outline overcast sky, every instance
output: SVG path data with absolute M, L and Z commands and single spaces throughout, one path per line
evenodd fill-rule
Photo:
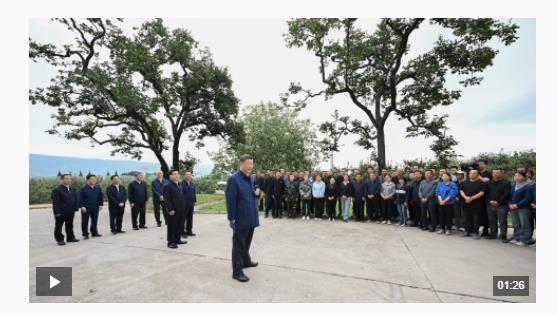
M 435 112 L 448 114 L 449 132 L 460 142 L 455 151 L 466 158 L 483 152 L 511 151 L 535 148 L 535 87 L 535 19 L 513 19 L 519 26 L 519 40 L 509 47 L 494 43 L 500 50 L 492 67 L 487 68 L 481 85 L 464 89 L 460 100 L 451 106 L 440 108 Z M 278 19 L 167 19 L 164 23 L 173 28 L 181 27 L 189 30 L 202 47 L 207 46 L 212 53 L 216 64 L 228 67 L 234 82 L 233 88 L 243 107 L 260 102 L 279 101 L 279 94 L 286 91 L 291 81 L 299 81 L 303 87 L 318 90 L 323 87 L 319 79 L 317 58 L 304 49 L 288 49 L 282 36 L 287 31 L 286 20 Z M 110 146 L 92 147 L 88 141 L 69 141 L 57 136 L 51 136 L 44 132 L 52 126 L 52 109 L 44 105 L 30 105 L 30 153 L 109 159 Z M 405 138 L 406 123 L 391 116 L 386 126 L 387 160 L 394 163 L 407 159 L 434 157 L 428 146 L 432 140 L 420 138 Z M 342 114 L 361 118 L 363 113 L 352 104 L 347 96 L 341 95 L 325 102 L 322 98 L 310 99 L 308 107 L 301 112 L 302 118 L 310 118 L 316 125 L 329 119 L 336 108 Z M 30 24 L 30 37 L 38 42 L 70 43 L 74 36 L 58 24 L 45 19 L 31 19 Z M 354 144 L 356 137 L 347 137 L 342 140 L 341 152 L 335 154 L 335 165 L 357 164 L 361 160 L 367 160 L 369 153 Z M 412 55 L 427 51 L 439 35 L 439 29 L 424 24 L 410 40 Z M 30 63 L 30 88 L 46 86 L 55 72 L 48 64 L 40 63 Z M 216 139 L 207 139 L 205 148 L 198 150 L 184 138 L 181 144 L 181 151 L 189 150 L 204 163 L 211 163 L 208 153 L 219 149 Z M 127 19 L 123 25 L 129 33 L 133 26 L 139 26 L 143 20 Z M 360 21 L 371 32 L 376 19 Z M 143 160 L 157 161 L 152 153 L 146 151 Z M 117 159 L 127 159 L 124 155 Z

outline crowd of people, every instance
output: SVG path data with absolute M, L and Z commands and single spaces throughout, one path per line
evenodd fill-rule
M 156 172 L 156 178 L 150 183 L 151 194 L 141 172 L 137 172 L 133 181 L 129 183 L 127 188 L 122 184 L 119 175 L 111 175 L 111 183 L 106 189 L 106 195 L 108 202 L 110 229 L 113 235 L 126 232 L 121 227 L 127 201 L 131 209 L 131 223 L 134 230 L 146 229 L 146 205 L 151 196 L 157 226 L 161 228 L 163 219 L 167 227 L 167 247 L 176 249 L 178 245 L 187 243 L 186 238 L 196 235 L 192 232 L 193 222 L 193 213 L 196 200 L 196 193 L 191 171 L 185 171 L 182 182 L 176 169 L 169 173 L 169 179 L 165 179 L 161 171 Z M 72 186 L 72 176 L 64 173 L 61 177 L 61 184 L 54 188 L 51 193 L 52 207 L 55 219 L 54 237 L 58 245 L 65 245 L 64 236 L 67 242 L 78 242 L 73 230 L 73 224 L 75 212 L 79 211 L 81 215 L 81 229 L 83 240 L 92 237 L 101 237 L 97 225 L 99 214 L 103 207 L 104 201 L 102 189 L 97 183 L 97 177 L 92 174 L 86 176 L 87 183 L 78 190 Z M 66 236 L 61 232 L 64 225 Z
M 392 172 L 383 168 L 378 175 L 371 166 L 363 174 L 358 170 L 341 169 L 336 175 L 331 171 L 288 171 L 284 169 L 276 170 L 258 171 L 254 180 L 254 186 L 262 191 L 258 199 L 258 211 L 264 211 L 265 218 L 295 218 L 320 221 L 325 218 L 330 221 L 341 220 L 348 223 L 351 218 L 358 222 L 371 222 L 416 227 L 426 231 L 449 235 L 456 231 L 462 231 L 462 235 L 477 240 L 483 237 L 490 239 L 499 239 L 503 242 L 535 248 L 535 241 L 532 237 L 535 225 L 536 201 L 535 184 L 532 180 L 533 171 L 518 167 L 511 181 L 506 178 L 505 170 L 494 166 L 489 172 L 485 160 L 467 166 L 436 169 L 432 168 L 423 170 L 414 165 L 407 173 L 401 167 Z M 511 213 L 513 231 L 512 235 L 508 235 L 507 216 Z

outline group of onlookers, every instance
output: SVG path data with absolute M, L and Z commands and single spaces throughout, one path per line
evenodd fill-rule
M 341 169 L 337 175 L 330 171 L 299 171 L 288 172 L 283 169 L 277 170 L 259 171 L 255 176 L 255 186 L 264 192 L 259 196 L 258 205 L 260 211 L 264 211 L 265 217 L 282 218 L 283 214 L 290 218 L 322 220 L 325 214 L 329 221 L 342 220 L 348 223 L 350 216 L 356 221 L 371 221 L 384 224 L 396 224 L 402 226 L 414 226 L 426 231 L 449 235 L 456 229 L 463 231 L 463 236 L 475 239 L 482 237 L 500 240 L 518 245 L 535 247 L 535 243 L 532 239 L 536 210 L 535 184 L 532 180 L 533 171 L 520 168 L 515 171 L 512 181 L 506 178 L 505 170 L 495 167 L 488 171 L 485 160 L 469 165 L 437 170 L 433 168 L 422 170 L 416 165 L 407 172 L 398 167 L 393 173 L 384 168 L 378 175 L 371 166 L 363 174 L 357 169 L 350 172 L 346 169 Z M 507 235 L 507 220 L 509 211 L 511 213 L 513 232 L 511 236 Z
M 62 228 L 65 224 L 66 242 L 79 242 L 73 231 L 74 212 L 81 211 L 81 227 L 83 239 L 88 239 L 90 234 L 94 237 L 101 237 L 97 225 L 99 214 L 103 207 L 104 199 L 101 187 L 97 183 L 97 177 L 92 174 L 86 176 L 87 183 L 78 190 L 72 186 L 72 176 L 64 173 L 61 177 L 61 183 L 52 190 L 51 197 L 55 222 L 54 237 L 59 245 L 65 245 Z M 163 218 L 168 230 L 168 247 L 176 248 L 178 244 L 188 243 L 180 238 L 196 235 L 192 232 L 193 210 L 196 200 L 195 186 L 192 181 L 191 171 L 185 171 L 183 181 L 179 181 L 179 176 L 177 171 L 170 172 L 169 179 L 165 179 L 162 172 L 158 171 L 155 178 L 150 184 L 155 218 L 158 227 L 162 227 L 161 212 L 162 207 Z M 150 197 L 149 190 L 141 172 L 137 172 L 127 188 L 122 184 L 119 175 L 111 175 L 111 183 L 106 189 L 106 198 L 108 202 L 110 229 L 113 234 L 126 233 L 122 228 L 122 224 L 126 203 L 128 202 L 131 209 L 131 221 L 133 230 L 146 229 L 146 204 Z

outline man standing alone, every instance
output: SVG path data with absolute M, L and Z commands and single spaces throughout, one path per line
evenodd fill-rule
M 145 225 L 145 211 L 146 203 L 148 199 L 147 187 L 146 183 L 142 181 L 143 175 L 140 171 L 135 176 L 135 180 L 131 182 L 128 186 L 128 194 L 131 210 L 132 221 L 132 225 L 134 230 L 139 230 L 139 228 L 147 228 Z M 139 227 L 138 224 L 138 215 L 139 217 Z
M 233 278 L 241 282 L 246 282 L 250 280 L 243 272 L 243 268 L 256 267 L 258 263 L 252 261 L 249 254 L 249 250 L 253 236 L 255 227 L 259 226 L 259 218 L 256 204 L 256 199 L 260 192 L 259 189 L 255 189 L 252 177 L 250 175 L 253 168 L 253 158 L 249 155 L 242 155 L 239 159 L 239 170 L 228 179 L 226 191 L 226 203 L 228 218 L 230 226 L 233 230 L 232 258 Z

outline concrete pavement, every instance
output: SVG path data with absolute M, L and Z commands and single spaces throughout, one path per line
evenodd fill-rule
M 259 266 L 244 271 L 252 280 L 246 284 L 231 279 L 231 231 L 223 214 L 195 214 L 194 219 L 194 231 L 198 235 L 188 239 L 188 243 L 175 250 L 166 248 L 166 227 L 155 227 L 153 213 L 147 214 L 148 229 L 137 231 L 131 229 L 129 209 L 125 212 L 124 223 L 125 234 L 112 235 L 109 230 L 107 209 L 100 213 L 99 230 L 104 236 L 61 246 L 56 245 L 53 238 L 54 220 L 50 209 L 30 210 L 30 235 L 29 296 L 31 302 L 501 302 L 535 302 L 536 250 L 488 240 L 475 240 L 460 237 L 460 233 L 448 236 L 425 232 L 414 228 L 380 225 L 373 223 L 341 222 L 265 219 L 261 217 L 261 226 L 256 230 L 251 251 L 252 258 L 259 262 Z M 73 267 L 73 297 L 35 297 L 35 270 L 36 266 L 45 267 Z M 530 297 L 492 297 L 492 279 L 494 275 L 530 275 Z M 74 219 L 74 234 L 80 235 L 80 215 Z

